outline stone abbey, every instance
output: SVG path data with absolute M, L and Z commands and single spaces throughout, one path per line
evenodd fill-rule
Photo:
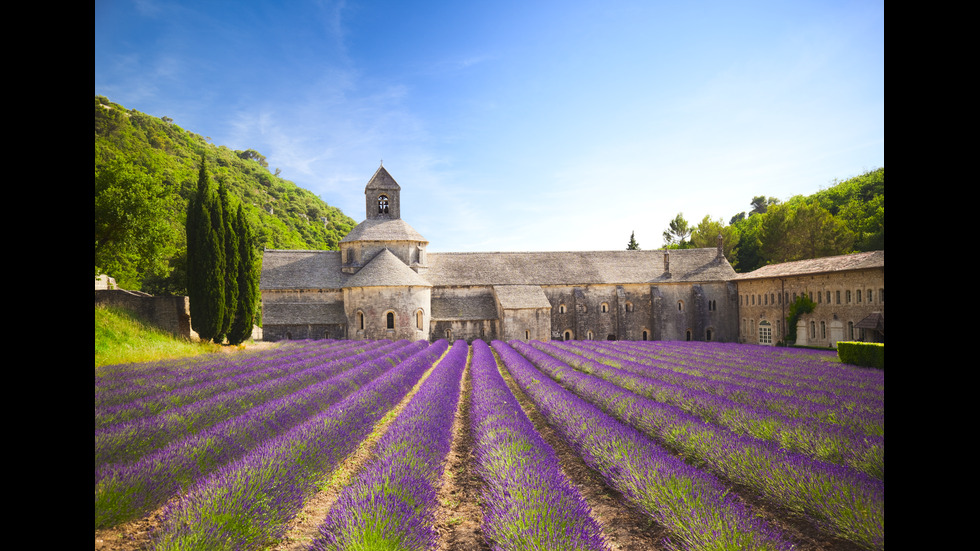
M 723 254 L 720 241 L 717 248 L 680 250 L 551 252 L 427 253 L 428 241 L 400 217 L 400 186 L 382 165 L 365 186 L 366 218 L 340 242 L 340 251 L 264 250 L 261 284 L 264 340 L 331 338 L 335 339 L 484 340 L 679 340 L 755 342 L 740 315 L 740 304 L 750 300 L 739 294 L 738 279 L 752 274 L 737 274 Z M 883 250 L 880 261 L 880 288 L 883 301 Z M 752 323 L 767 322 L 754 314 Z M 766 286 L 758 277 L 751 284 Z

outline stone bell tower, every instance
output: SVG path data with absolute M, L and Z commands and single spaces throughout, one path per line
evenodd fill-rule
M 368 220 L 395 220 L 400 219 L 400 187 L 394 179 L 382 165 L 378 169 L 365 188 L 366 206 L 366 216 Z

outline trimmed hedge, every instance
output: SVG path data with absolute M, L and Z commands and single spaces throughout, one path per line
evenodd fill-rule
M 838 356 L 841 362 L 861 366 L 871 367 L 884 370 L 884 343 L 852 342 L 841 341 L 837 343 Z

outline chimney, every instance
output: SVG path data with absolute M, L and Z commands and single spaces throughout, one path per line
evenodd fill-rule
M 669 249 L 665 249 L 664 254 L 664 277 L 670 278 L 669 263 Z

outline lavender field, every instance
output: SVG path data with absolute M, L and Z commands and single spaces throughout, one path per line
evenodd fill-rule
M 266 351 L 97 368 L 95 382 L 95 549 L 155 549 L 440 550 L 444 549 L 553 550 L 688 549 L 839 550 L 884 549 L 884 372 L 838 363 L 835 353 L 722 343 L 597 341 L 491 342 L 288 341 Z

